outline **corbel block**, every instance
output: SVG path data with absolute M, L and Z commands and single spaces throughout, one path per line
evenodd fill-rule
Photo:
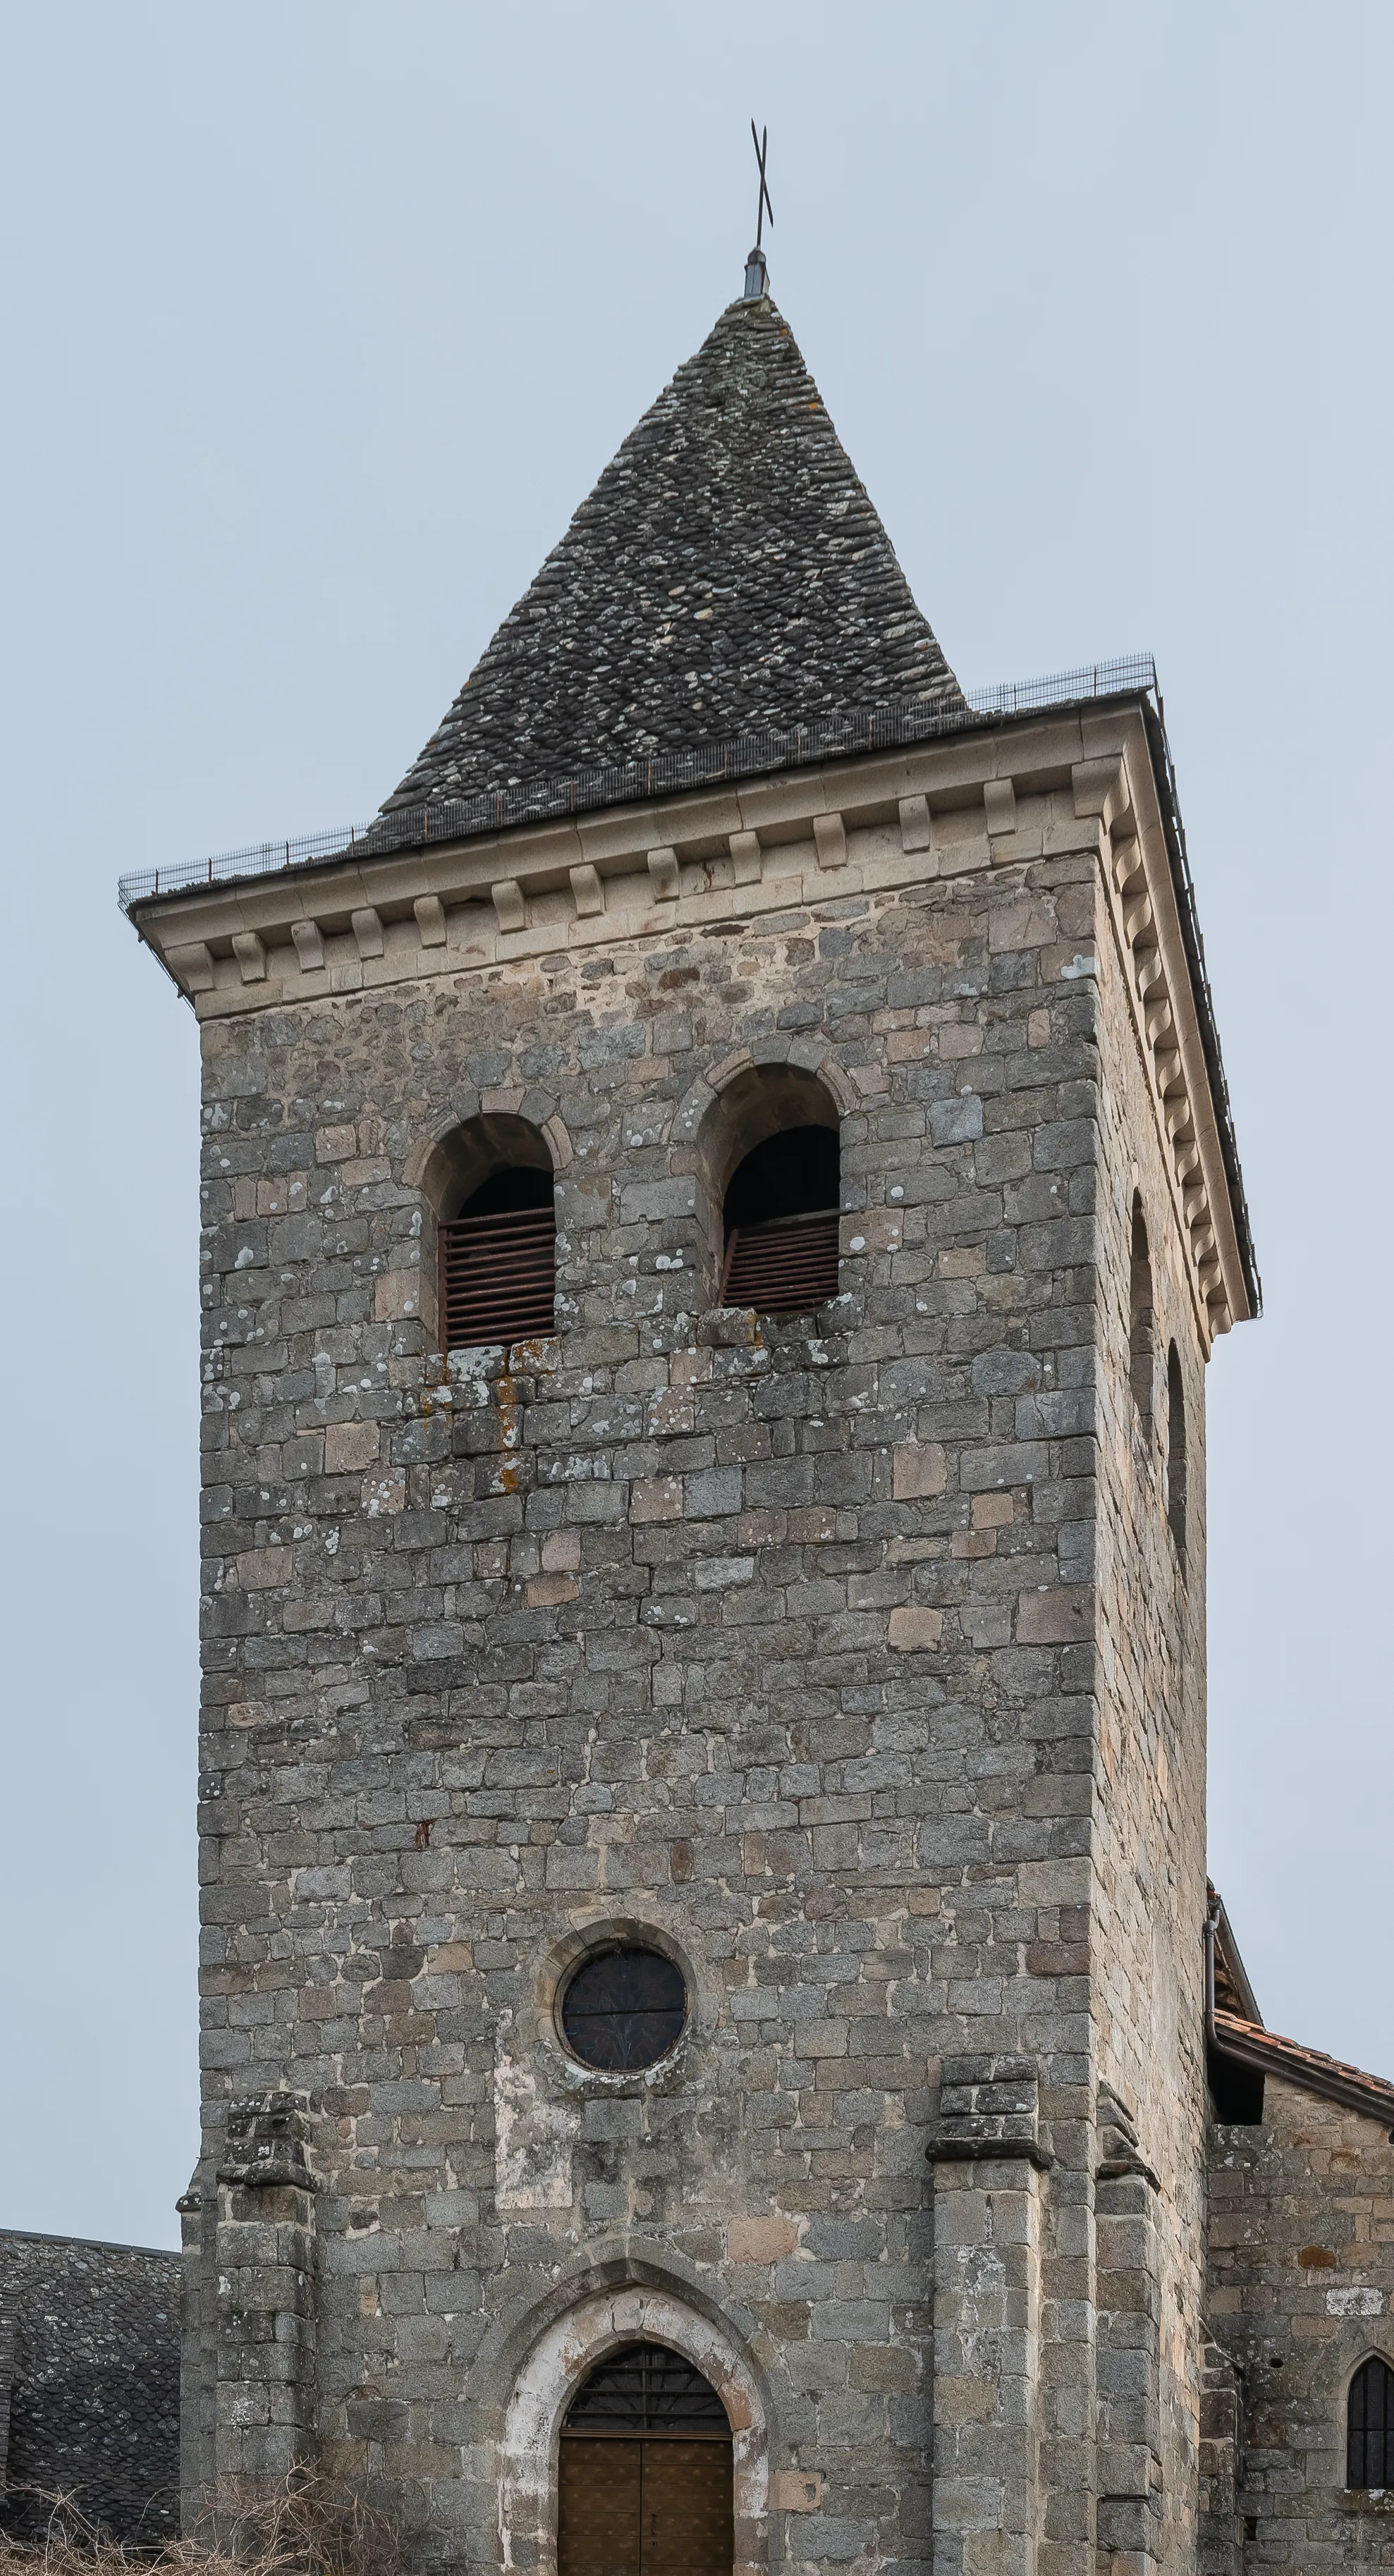
M 1047 2170 L 1055 2158 L 1040 2142 L 1038 2130 L 1038 2073 L 1034 2060 L 995 2054 L 977 2054 L 943 2059 L 939 2125 L 927 2150 L 931 2161 L 946 2163 L 1024 2159 Z
M 374 907 L 362 907 L 351 912 L 351 926 L 361 960 L 384 955 L 384 941 L 383 926 L 380 916 Z
M 1143 866 L 1140 849 L 1136 836 L 1119 834 L 1113 839 L 1112 868 L 1115 884 L 1121 894 Z
M 568 872 L 578 918 L 601 914 L 604 909 L 603 887 L 597 870 L 593 864 L 587 863 L 571 867 Z
M 445 946 L 447 938 L 446 920 L 443 905 L 437 896 L 429 895 L 414 899 L 413 908 L 423 948 Z
M 1132 810 L 1131 790 L 1126 763 L 1121 754 L 1111 754 L 1105 757 L 1073 764 L 1071 773 L 1076 818 L 1098 818 L 1108 830 Z
M 732 861 L 734 882 L 739 885 L 760 883 L 762 875 L 762 853 L 758 835 L 753 831 L 741 831 L 730 835 L 729 846 Z
M 211 990 L 215 983 L 215 970 L 210 950 L 204 941 L 173 946 L 165 952 L 168 965 L 185 990 L 191 994 Z
M 932 825 L 926 796 L 921 793 L 900 798 L 898 806 L 902 848 L 907 854 L 930 849 L 932 842 Z
M 1013 833 L 1017 827 L 1016 801 L 1013 781 L 1008 779 L 986 781 L 983 790 L 987 832 L 991 839 Z
M 526 926 L 526 908 L 521 888 L 516 880 L 506 879 L 495 883 L 490 889 L 500 932 L 521 932 Z
M 291 926 L 291 936 L 302 972 L 321 970 L 324 964 L 324 949 L 323 938 L 317 923 L 311 920 L 294 922 Z
M 816 815 L 813 819 L 813 831 L 819 866 L 824 869 L 840 868 L 847 863 L 847 847 L 845 826 L 841 814 Z
M 1135 941 L 1143 931 L 1151 926 L 1153 915 L 1150 897 L 1144 893 L 1126 904 L 1123 915 L 1124 931 L 1130 943 Z
M 655 848 L 648 853 L 647 864 L 656 899 L 660 901 L 676 901 L 680 891 L 680 874 L 675 848 L 666 845 Z
M 263 942 L 255 932 L 244 932 L 233 935 L 232 947 L 239 964 L 244 985 L 264 981 L 267 975 L 267 954 Z

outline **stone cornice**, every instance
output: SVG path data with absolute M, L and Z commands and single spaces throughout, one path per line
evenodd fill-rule
M 1100 864 L 1117 953 L 1190 1264 L 1198 1322 L 1206 1342 L 1250 1311 L 1238 1233 L 1178 905 L 1141 699 L 1042 715 L 925 744 L 426 849 L 351 859 L 142 901 L 131 916 L 203 1020 L 640 939 L 666 938 L 805 905 L 1086 851 Z
M 1252 1313 L 1235 1209 L 1226 1171 L 1217 1104 L 1213 1096 L 1156 781 L 1144 724 L 1139 716 L 1120 741 L 1118 724 L 1085 717 L 1080 725 L 1087 752 L 1072 774 L 1076 806 L 1099 822 L 1109 916 L 1138 1050 L 1156 1116 L 1181 1241 L 1189 1246 L 1191 1283 L 1206 1341 Z

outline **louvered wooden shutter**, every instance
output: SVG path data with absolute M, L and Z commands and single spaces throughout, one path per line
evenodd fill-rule
M 728 1242 L 720 1303 L 774 1314 L 812 1311 L 838 1294 L 838 1215 L 835 1209 L 733 1228 Z
M 446 1351 L 547 1336 L 554 1332 L 555 1254 L 556 1218 L 552 1207 L 535 1207 L 461 1218 L 440 1227 L 440 1302 L 443 1346 Z

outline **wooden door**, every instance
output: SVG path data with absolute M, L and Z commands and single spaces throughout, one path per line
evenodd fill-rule
M 644 2447 L 639 2440 L 569 2438 L 560 2442 L 558 2556 L 559 2576 L 640 2576 L 641 2454 Z
M 732 2454 L 729 2442 L 569 2438 L 560 2443 L 559 2483 L 558 2576 L 731 2576 L 733 2555 Z
M 733 2548 L 732 2452 L 729 2442 L 671 2439 L 643 2442 L 641 2506 L 642 2520 L 640 2576 L 732 2576 Z

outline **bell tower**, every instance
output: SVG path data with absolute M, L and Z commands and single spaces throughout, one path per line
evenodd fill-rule
M 777 2563 L 1028 2576 L 1195 2567 L 1202 2268 L 1205 1369 L 1216 1338 L 1257 1310 L 1257 1284 L 1159 697 L 1146 662 L 969 699 L 954 679 L 765 284 L 763 268 L 623 445 L 400 785 L 361 835 L 127 888 L 128 912 L 199 1015 L 204 1079 L 203 2154 L 185 2205 L 191 2276 L 185 2420 L 189 2495 L 310 2461 L 387 2497 L 429 2568 L 766 2570 Z

